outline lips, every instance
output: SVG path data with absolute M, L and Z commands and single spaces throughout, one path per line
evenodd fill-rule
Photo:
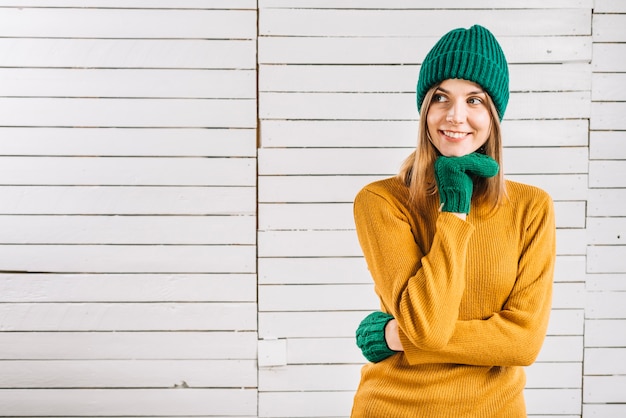
M 466 132 L 459 132 L 443 130 L 444 131 L 439 131 L 441 132 L 446 136 L 453 139 L 462 139 L 466 137 L 466 136 L 470 134 Z

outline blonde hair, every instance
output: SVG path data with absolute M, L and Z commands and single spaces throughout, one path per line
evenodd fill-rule
M 429 89 L 424 98 L 420 114 L 418 137 L 418 143 L 416 148 L 403 163 L 398 174 L 399 179 L 408 187 L 411 201 L 417 205 L 423 205 L 427 197 L 437 194 L 437 187 L 434 175 L 434 163 L 440 154 L 436 147 L 431 142 L 427 124 L 427 116 L 433 96 L 440 82 Z M 489 136 L 484 145 L 480 147 L 479 151 L 493 158 L 500 165 L 500 170 L 496 176 L 489 178 L 476 178 L 472 200 L 480 204 L 485 203 L 490 204 L 493 209 L 506 197 L 506 191 L 503 173 L 502 154 L 502 139 L 500 121 L 496 108 L 490 96 L 486 93 L 486 104 L 491 116 L 491 128 Z

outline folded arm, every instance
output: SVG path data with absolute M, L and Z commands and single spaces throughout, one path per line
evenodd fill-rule
M 453 334 L 461 300 L 465 287 L 466 254 L 469 240 L 474 230 L 473 226 L 451 213 L 441 213 L 436 222 L 436 230 L 428 254 L 424 253 L 417 244 L 408 219 L 401 207 L 369 190 L 364 190 L 357 195 L 354 208 L 358 237 L 375 284 L 375 288 L 386 311 L 395 317 L 410 345 L 423 350 L 436 350 L 446 346 Z

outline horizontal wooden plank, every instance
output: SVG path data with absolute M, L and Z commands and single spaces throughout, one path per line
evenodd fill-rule
M 591 119 L 590 126 L 592 130 L 626 130 L 626 123 L 624 120 L 623 115 L 626 110 L 626 101 L 624 102 L 595 102 L 591 103 Z
M 605 188 L 622 188 L 626 187 L 626 160 L 596 160 L 589 162 L 589 181 L 590 187 Z
M 259 391 L 262 392 L 325 391 L 351 391 L 355 390 L 359 383 L 361 364 L 352 364 L 348 365 L 290 365 L 283 367 L 261 369 L 259 372 Z M 328 376 L 334 376 L 330 380 Z
M 341 92 L 345 93 L 368 92 L 414 92 L 420 66 L 414 65 L 260 65 L 258 70 L 259 78 L 259 91 L 264 92 Z
M 243 214 L 250 215 L 255 213 L 256 205 L 256 187 L 171 187 L 133 186 L 69 186 L 0 186 L 0 193 L 3 197 L 0 201 L 0 214 L 62 214 L 75 215 L 87 214 L 120 215 L 153 215 L 158 214 L 177 215 Z
M 330 120 L 417 120 L 418 115 L 414 94 L 374 93 L 370 94 L 314 93 L 259 93 L 259 115 L 261 119 Z
M 259 326 L 258 325 L 259 338 L 315 338 L 319 337 L 328 338 L 354 338 L 354 332 L 361 321 L 372 310 L 362 311 L 324 312 L 261 312 L 258 314 Z
M 119 8 L 136 8 L 149 9 L 153 8 L 158 9 L 166 8 L 187 9 L 256 9 L 256 0 L 148 0 L 23 0 L 0 0 L 0 5 L 11 7 L 62 7 Z M 575 0 L 579 2 L 582 0 Z
M 148 39 L 152 38 L 165 39 L 256 39 L 256 10 L 217 10 L 151 9 L 130 8 L 126 9 L 114 8 L 33 8 L 21 7 L 19 8 L 1 8 L 0 13 L 0 21 L 4 36 L 10 37 L 69 38 L 93 38 Z
M 557 255 L 585 255 L 587 246 L 585 241 L 586 235 L 586 230 L 578 228 L 576 229 L 557 229 Z
M 335 37 L 260 37 L 258 41 L 259 64 L 419 64 L 439 38 L 438 36 L 417 38 L 409 37 L 370 38 L 366 37 L 357 38 Z M 501 37 L 500 42 L 509 63 L 546 63 L 587 62 L 591 60 L 592 50 L 592 36 L 580 36 L 572 37 L 556 36 L 550 37 L 538 36 L 529 41 L 528 37 Z
M 520 148 L 508 148 L 504 149 L 504 168 L 505 174 L 555 174 L 578 173 L 588 173 L 588 149 L 585 147 L 570 147 L 536 148 L 532 147 Z
M 0 350 L 4 360 L 150 360 L 170 359 L 175 360 L 210 359 L 245 359 L 254 360 L 257 356 L 257 341 L 256 332 L 250 331 L 225 332 L 221 331 L 199 332 L 182 331 L 178 332 L 169 331 L 163 332 L 157 331 L 139 332 L 135 331 L 95 332 L 91 331 L 83 332 L 27 332 L 0 332 Z
M 258 417 L 290 418 L 319 417 L 345 417 L 349 416 L 354 398 L 354 391 L 322 391 L 300 392 L 264 392 L 260 391 L 258 401 L 259 413 Z
M 193 389 L 189 388 L 179 390 L 163 389 L 43 389 L 35 391 L 27 389 L 0 389 L 0 402 L 3 406 L 3 413 L 14 417 L 27 416 L 101 416 L 105 414 L 109 416 L 179 416 L 183 415 L 208 416 L 255 416 L 257 408 L 257 389 Z
M 330 311 L 379 309 L 380 303 L 374 291 L 373 283 L 368 284 L 332 285 L 334 284 L 325 285 L 308 284 L 300 285 L 261 285 L 258 289 L 259 293 L 258 300 L 259 311 L 264 312 L 278 311 L 282 312 L 297 311 Z
M 579 388 L 573 389 L 525 389 L 524 394 L 527 407 L 527 412 L 529 416 L 540 414 L 544 414 L 552 416 L 559 416 L 569 414 L 577 416 L 581 413 L 582 396 Z
M 339 258 L 321 257 L 310 258 L 284 257 L 275 258 L 258 258 L 258 278 L 259 284 L 299 284 L 303 283 L 316 284 L 348 284 L 353 283 L 370 284 L 372 280 L 365 261 L 362 257 Z
M 119 39 L 84 39 L 16 38 L 0 38 L 0 48 L 3 52 L 3 67 L 82 68 L 141 68 L 184 69 L 255 69 L 256 44 L 255 40 L 173 40 L 163 39 L 155 40 L 137 39 L 133 40 Z
M 510 89 L 515 92 L 532 91 L 542 92 L 555 91 L 587 91 L 591 89 L 592 66 L 588 63 L 574 62 L 559 64 L 513 64 L 509 65 Z
M 259 93 L 259 115 L 261 119 L 300 120 L 417 120 L 418 116 L 414 93 L 356 93 L 352 94 L 336 93 Z M 544 118 L 556 119 L 561 118 L 587 118 L 590 114 L 590 92 L 563 92 L 559 93 L 512 93 L 506 115 L 506 120 Z
M 589 120 L 508 120 L 501 125 L 503 138 L 503 143 L 504 147 L 534 146 L 539 147 L 562 146 L 589 146 Z
M 625 4 L 619 0 L 595 0 L 594 11 L 596 13 L 626 13 L 626 4 Z
M 1 318 L 0 330 L 5 331 L 232 331 L 256 331 L 256 304 L 252 303 L 2 303 L 0 307 Z
M 264 257 L 358 257 L 363 255 L 355 232 L 351 230 L 349 231 L 260 231 L 258 235 L 258 257 Z
M 595 43 L 593 47 L 593 57 L 591 61 L 594 72 L 626 72 L 626 43 Z
M 139 98 L 209 98 L 256 99 L 256 73 L 252 70 L 197 70 L 175 69 L 168 70 L 152 69 L 113 69 L 55 68 L 0 68 L 0 78 L 6 81 L 0 87 L 0 96 L 9 97 L 62 97 Z
M 592 79 L 592 101 L 622 101 L 626 100 L 626 73 L 594 73 Z
M 299 202 L 303 203 L 324 202 L 334 203 L 345 202 L 352 202 L 359 190 L 369 183 L 389 176 L 390 175 L 365 176 L 268 176 L 262 175 L 258 179 L 259 203 L 284 202 Z M 259 150 L 260 154 L 265 151 Z
M 125 128 L 102 129 L 71 127 L 73 128 L 60 128 L 0 127 L 0 154 L 12 156 L 155 156 L 256 157 L 256 129 L 199 129 L 189 128 L 179 129 Z
M 419 72 L 420 65 L 407 65 L 260 65 L 259 70 L 259 91 L 264 92 L 342 92 L 346 93 L 367 92 L 414 92 Z M 590 64 L 571 63 L 569 64 L 513 64 L 509 66 L 510 76 L 510 87 L 513 92 L 538 91 L 542 92 L 553 91 L 587 91 L 591 89 L 591 68 Z
M 349 203 L 338 203 L 334 204 L 259 204 L 259 230 L 280 230 L 303 229 L 328 230 L 339 229 L 354 229 L 353 206 Z
M 587 220 L 587 243 L 593 245 L 626 245 L 626 218 L 622 217 L 617 218 L 613 217 L 602 217 L 598 218 L 594 217 L 589 217 Z
M 583 362 L 583 336 L 556 336 L 547 336 L 537 359 L 537 362 L 547 363 L 570 362 Z
M 615 202 L 622 202 L 626 201 L 626 189 L 589 189 L 588 210 L 588 216 L 592 217 L 595 216 L 624 216 L 623 207 Z
M 372 121 L 326 120 L 322 121 L 292 120 L 262 120 L 260 130 L 260 141 L 262 148 L 288 148 L 311 147 L 326 148 L 359 147 L 394 148 L 398 147 L 413 148 L 417 145 L 417 121 L 388 121 L 380 120 Z
M 107 244 L 144 245 L 148 244 L 163 245 L 254 245 L 256 241 L 256 217 L 252 216 L 96 216 L 89 215 L 73 216 L 57 215 L 53 216 L 39 215 L 20 216 L 10 215 L 0 215 L 0 229 L 4 230 L 0 240 L 0 244 Z
M 587 200 L 588 194 L 588 176 L 585 174 L 572 174 L 536 175 L 512 175 L 508 176 L 509 179 L 520 182 L 537 186 L 545 190 L 556 200 Z
M 87 388 L 91 389 L 100 388 L 153 388 L 157 389 L 178 388 L 237 388 L 257 386 L 257 373 L 256 360 L 167 360 L 15 360 L 2 362 L 2 373 L 0 377 L 0 389 L 18 389 Z
M 586 318 L 593 319 L 626 319 L 626 292 L 598 291 L 587 292 L 586 301 Z
M 525 388 L 550 389 L 575 388 L 582 388 L 582 362 L 575 362 L 545 363 L 537 362 L 526 368 L 527 382 Z
M 552 305 L 553 309 L 585 309 L 585 298 L 586 294 L 585 289 L 585 284 L 581 282 L 576 283 L 555 283 L 553 289 L 553 296 Z
M 554 415 L 547 415 L 535 414 L 531 414 L 527 416 L 530 418 L 554 418 Z M 569 415 L 565 415 L 559 414 L 558 417 L 561 418 L 578 418 L 581 416 L 579 415 L 573 415 L 575 414 Z
M 626 403 L 626 393 L 623 388 L 626 387 L 626 376 L 621 375 L 605 376 L 590 376 L 586 375 L 584 378 L 583 396 L 586 403 Z
M 626 364 L 623 360 L 626 356 L 626 348 L 588 348 L 585 351 L 584 370 L 585 376 L 594 375 L 616 375 L 614 374 L 626 375 Z
M 356 344 L 354 337 L 349 338 L 296 338 L 287 340 L 287 364 L 293 365 L 306 364 L 341 364 L 352 363 L 361 364 L 366 361 Z
M 556 224 L 557 228 L 584 228 L 586 224 L 586 212 L 587 206 L 585 201 L 574 201 L 572 202 L 568 201 L 566 202 L 554 202 Z
M 598 418 L 622 418 L 626 413 L 626 404 L 596 404 L 585 403 L 583 406 L 583 413 L 585 417 Z
M 626 16 L 623 14 L 606 14 L 594 13 L 592 25 L 593 29 L 593 36 L 594 42 L 626 42 L 626 34 L 622 29 L 626 24 Z
M 626 13 L 626 4 L 618 0 L 595 0 L 594 5 L 594 13 Z
M 112 185 L 153 186 L 254 186 L 256 182 L 256 166 L 254 158 L 195 158 L 159 157 L 155 158 L 109 157 L 96 158 L 86 157 L 0 157 L 0 184 L 9 185 Z
M 624 256 L 624 250 L 626 248 L 622 245 L 618 246 L 597 246 L 590 245 L 587 250 L 588 262 L 587 273 L 626 273 L 626 259 Z
M 209 246 L 187 245 L 182 246 L 164 245 L 0 245 L 0 263 L 3 267 L 3 271 L 61 273 L 254 273 L 256 264 L 256 246 Z
M 255 302 L 257 289 L 255 274 L 196 274 L 192 275 L 172 274 L 118 274 L 112 275 L 102 274 L 98 275 L 78 274 L 33 274 L 5 273 L 0 275 L 0 302 L 157 302 L 161 301 L 192 302 L 196 301 L 213 302 Z
M 621 330 L 626 329 L 626 319 L 588 319 L 585 324 L 585 347 L 600 347 L 604 348 L 609 347 L 626 347 L 626 333 L 618 332 L 614 332 L 617 330 Z
M 586 286 L 588 290 L 593 291 L 626 291 L 626 282 L 623 274 L 588 274 L 586 278 Z
M 299 0 L 296 6 L 302 8 L 309 8 L 311 7 L 329 9 L 353 8 L 376 9 L 382 8 L 387 9 L 430 9 L 434 6 L 428 3 L 416 3 L 412 0 L 386 0 L 383 7 L 380 0 Z M 513 0 L 506 3 L 506 8 L 518 9 L 535 8 L 589 8 L 593 7 L 593 0 Z M 502 7 L 502 3 L 497 0 L 477 0 L 463 5 L 463 9 L 483 9 L 481 8 L 496 9 Z M 294 7 L 294 3 L 289 0 L 259 0 L 259 8 L 280 7 Z M 440 0 L 437 4 L 437 8 L 448 9 L 459 9 L 459 4 L 454 0 Z M 601 0 L 606 3 L 615 0 Z
M 505 118 L 508 119 L 582 119 L 587 118 L 591 115 L 590 104 L 590 92 L 575 92 L 545 93 L 533 92 L 525 94 L 524 93 L 512 94 L 507 109 Z
M 582 283 L 586 282 L 586 257 L 583 255 L 578 256 L 572 255 L 559 255 L 556 257 L 555 268 L 555 282 Z
M 0 126 L 35 127 L 129 127 L 133 128 L 150 127 L 179 128 L 183 127 L 196 128 L 254 128 L 256 124 L 256 101 L 249 99 L 234 100 L 170 99 L 139 99 L 127 100 L 123 99 L 73 98 L 0 98 Z
M 387 148 L 391 147 L 414 148 L 417 143 L 418 122 L 414 121 L 393 121 L 377 120 L 361 121 L 339 120 L 310 121 L 304 120 L 261 120 L 260 139 L 263 148 L 281 148 L 316 147 L 323 148 L 364 147 Z M 535 146 L 539 147 L 554 146 L 587 146 L 589 139 L 589 120 L 506 120 L 502 125 L 504 147 L 514 147 Z
M 589 134 L 589 145 L 590 159 L 597 160 L 626 159 L 626 147 L 623 147 L 624 141 L 624 136 L 622 132 L 616 131 L 591 131 Z
M 403 160 L 411 153 L 413 149 L 392 148 L 384 149 L 279 149 L 259 149 L 258 163 L 260 176 L 271 175 L 379 175 L 393 176 L 398 170 Z
M 259 15 L 259 36 L 324 36 L 343 37 L 347 36 L 362 37 L 397 37 L 442 35 L 452 28 L 467 27 L 467 22 L 487 26 L 497 36 L 536 36 L 591 35 L 591 9 L 519 10 L 496 9 L 480 10 L 448 10 L 444 9 L 430 10 L 387 10 L 383 8 L 374 10 L 360 9 L 301 9 L 293 8 L 277 9 L 261 7 Z M 446 21 L 446 27 L 442 28 L 441 21 Z M 511 20 L 520 25 L 510 25 Z
M 583 335 L 584 325 L 584 309 L 555 309 L 551 311 L 550 318 L 550 322 L 548 328 L 547 335 L 552 336 L 579 336 Z

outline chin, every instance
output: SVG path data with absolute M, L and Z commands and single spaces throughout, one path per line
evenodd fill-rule
M 458 150 L 446 151 L 448 150 L 441 152 L 442 155 L 448 157 L 461 157 L 469 154 L 473 152 L 470 150 Z

